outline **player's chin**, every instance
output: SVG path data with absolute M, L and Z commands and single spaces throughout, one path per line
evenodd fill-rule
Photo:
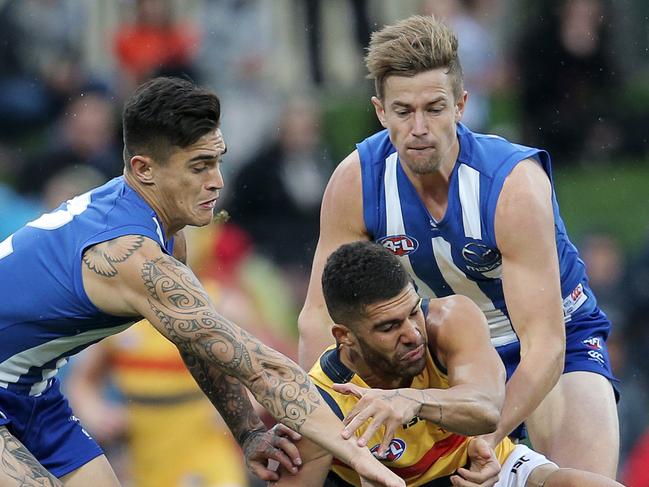
M 199 227 L 205 226 L 209 224 L 213 221 L 214 216 L 214 212 L 212 208 L 212 210 L 207 210 L 201 211 L 193 215 L 191 225 Z
M 398 368 L 400 371 L 400 376 L 405 377 L 413 378 L 421 373 L 424 369 L 426 364 L 425 359 L 421 359 L 414 362 L 401 363 Z

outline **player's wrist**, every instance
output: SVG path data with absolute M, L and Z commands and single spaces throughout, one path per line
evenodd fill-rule
M 242 449 L 244 452 L 247 445 L 252 439 L 258 435 L 263 434 L 268 430 L 264 427 L 258 427 L 251 429 L 247 430 L 241 433 L 237 437 L 237 441 Z

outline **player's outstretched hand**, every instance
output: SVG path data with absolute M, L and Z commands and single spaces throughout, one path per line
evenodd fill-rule
M 370 421 L 366 430 L 358 440 L 358 446 L 366 446 L 374 434 L 378 431 L 381 426 L 385 426 L 385 431 L 377 454 L 380 458 L 385 455 L 394 436 L 399 427 L 411 421 L 417 414 L 421 407 L 421 402 L 416 399 L 417 392 L 411 389 L 401 389 L 387 390 L 362 388 L 354 384 L 347 383 L 333 385 L 334 390 L 340 393 L 353 395 L 360 399 L 359 401 L 343 420 L 345 427 L 342 433 L 344 439 L 350 438 L 358 428 L 362 426 L 366 421 Z
M 248 469 L 259 478 L 266 481 L 279 481 L 279 474 L 268 466 L 268 460 L 274 460 L 283 466 L 287 471 L 295 473 L 302 463 L 298 449 L 294 443 L 301 439 L 301 435 L 283 424 L 279 423 L 267 431 L 261 431 L 251 434 L 244 443 L 243 450 Z
M 457 470 L 457 474 L 451 477 L 452 485 L 458 487 L 492 487 L 498 480 L 501 467 L 495 455 L 494 451 L 484 439 L 480 438 L 474 438 L 469 441 L 467 449 L 468 456 L 471 464 L 469 469 L 461 468 Z

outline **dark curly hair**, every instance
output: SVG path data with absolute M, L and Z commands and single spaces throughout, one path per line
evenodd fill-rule
M 322 285 L 325 301 L 330 315 L 334 322 L 349 325 L 363 315 L 366 306 L 395 297 L 405 288 L 410 281 L 408 274 L 397 258 L 389 251 L 379 244 L 366 241 L 360 241 L 343 245 L 330 255 L 326 263 L 322 277 Z

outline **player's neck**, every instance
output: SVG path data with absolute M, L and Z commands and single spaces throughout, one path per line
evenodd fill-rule
M 143 200 L 154 210 L 159 220 L 166 239 L 168 239 L 182 229 L 184 225 L 174 223 L 169 217 L 152 186 L 148 186 L 139 182 L 129 171 L 125 170 L 124 173 L 124 180 L 134 191 L 138 193 Z
M 383 389 L 396 389 L 410 386 L 412 382 L 412 378 L 409 379 L 377 373 L 376 368 L 371 367 L 366 364 L 361 355 L 354 350 L 342 346 L 339 352 L 340 361 L 350 370 L 360 377 L 370 388 Z
M 421 173 L 414 171 L 404 163 L 401 164 L 404 171 L 410 181 L 424 204 L 435 219 L 439 221 L 443 218 L 447 208 L 450 183 L 454 167 L 456 163 L 459 152 L 459 141 L 449 151 L 446 157 L 441 161 L 439 166 L 436 170 L 425 173 Z

